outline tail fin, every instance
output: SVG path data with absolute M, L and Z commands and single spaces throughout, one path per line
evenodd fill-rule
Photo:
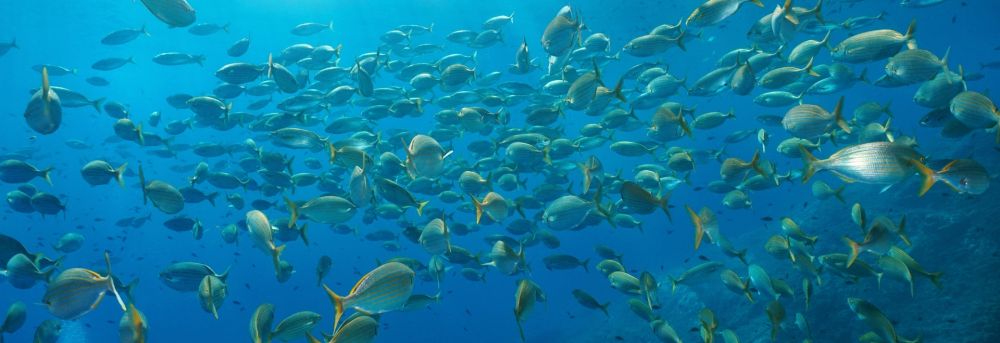
M 476 219 L 476 224 L 480 224 L 481 218 L 483 214 L 483 209 L 482 205 L 476 197 L 470 194 L 470 197 L 475 209 Z
M 812 9 L 808 11 L 812 13 L 819 23 L 820 22 L 821 24 L 825 24 L 825 20 L 822 15 L 822 10 L 823 0 L 818 0 L 816 6 Z
M 115 169 L 114 176 L 120 186 L 123 187 L 125 186 L 124 180 L 123 178 L 125 170 L 126 170 L 127 162 L 122 164 L 119 168 Z
M 585 272 L 589 273 L 589 269 L 588 265 L 590 261 L 590 258 L 587 258 L 580 262 L 581 267 L 585 270 Z
M 686 52 L 686 48 L 684 44 L 684 39 L 687 33 L 686 29 L 680 33 L 675 39 L 676 43 L 681 50 Z
M 284 196 L 284 200 L 286 204 L 290 213 L 290 217 L 288 227 L 294 227 L 298 219 L 299 215 L 299 209 L 297 205 L 291 200 Z
M 936 181 L 935 175 L 934 171 L 927 167 L 919 161 L 915 160 L 910 160 L 911 164 L 916 168 L 918 173 L 921 175 L 922 179 L 921 187 L 919 193 L 921 197 L 933 186 Z
M 842 185 L 842 186 L 835 191 L 834 191 L 833 195 L 842 203 L 846 203 L 842 196 L 842 192 L 845 190 L 846 186 L 847 185 Z
M 914 37 L 916 29 L 916 19 L 914 18 L 909 25 L 905 33 L 903 38 L 907 41 L 908 48 L 913 49 L 917 48 L 915 37 Z
M 927 276 L 933 284 L 934 284 L 936 288 L 941 289 L 941 287 L 940 280 L 944 273 L 940 272 L 934 272 L 932 273 L 927 273 Z
M 700 246 L 704 233 L 704 227 L 703 222 L 696 212 L 687 204 L 685 207 L 694 225 L 695 231 L 695 238 L 694 249 L 697 250 Z
M 336 333 L 341 318 L 344 312 L 344 304 L 343 297 L 338 295 L 330 289 L 327 285 L 323 284 L 323 287 L 334 306 L 335 310 L 334 327 L 333 332 Z
M 690 127 L 686 121 L 683 116 L 683 114 L 679 114 L 679 124 L 685 134 L 690 137 L 693 138 L 693 133 Z
M 858 243 L 845 236 L 843 239 L 845 243 L 849 246 L 851 250 L 846 267 L 850 268 L 857 259 L 861 251 L 861 245 Z
M 102 109 L 102 103 L 107 99 L 102 97 L 103 98 L 96 99 L 90 102 L 90 103 L 94 108 L 97 113 L 102 113 L 101 107 Z
M 280 256 L 287 246 L 286 245 L 282 245 L 272 250 L 272 260 L 274 264 L 276 273 L 280 271 Z
M 677 286 L 679 282 L 671 276 L 667 275 L 668 279 L 671 285 L 671 294 L 674 294 L 676 291 Z
M 220 192 L 214 192 L 212 193 L 207 195 L 206 198 L 213 207 L 216 205 L 215 200 L 218 197 L 219 193 Z
M 515 310 L 515 318 L 518 328 L 520 336 L 522 342 L 525 342 L 525 337 L 523 327 L 520 319 Z
M 750 162 L 748 162 L 749 166 L 756 171 L 759 175 L 764 176 L 767 174 L 760 165 L 760 151 L 755 151 L 755 152 Z
M 841 96 L 837 104 L 833 113 L 837 126 L 838 126 L 847 133 L 850 134 L 851 130 L 849 126 L 845 120 L 844 120 L 842 115 L 844 98 L 845 97 Z
M 814 57 L 812 58 L 811 58 L 803 69 L 805 72 L 812 76 L 817 77 L 822 76 L 813 70 Z
M 146 184 L 143 170 L 141 162 L 139 164 L 138 171 L 138 175 L 140 183 L 140 187 L 142 191 L 144 206 L 147 202 L 148 198 L 148 193 L 146 188 Z
M 750 2 L 759 7 L 764 7 L 764 4 L 760 1 L 762 0 L 750 0 Z
M 304 244 L 309 247 L 309 240 L 307 236 L 308 224 L 304 224 L 300 229 L 299 232 Z
M 622 94 L 622 90 L 624 78 L 623 76 L 622 78 L 620 78 L 615 87 L 612 93 L 614 97 L 618 99 L 624 103 L 628 102 L 624 95 Z
M 43 179 L 44 179 L 51 187 L 52 183 L 50 176 L 51 171 L 55 168 L 54 167 L 50 167 L 40 172 Z
M 802 178 L 802 182 L 805 183 L 814 175 L 817 170 L 815 163 L 819 160 L 809 152 L 806 148 L 799 144 L 799 149 L 805 164 L 803 173 Z
M 422 212 L 424 208 L 428 203 L 429 205 L 429 201 L 419 201 L 417 204 L 416 209 L 418 216 L 422 216 Z

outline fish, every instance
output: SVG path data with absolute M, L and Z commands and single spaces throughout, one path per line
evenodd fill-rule
M 56 93 L 50 86 L 47 66 L 41 69 L 42 78 L 41 87 L 32 96 L 28 103 L 24 112 L 24 117 L 29 126 L 36 132 L 45 135 L 51 134 L 57 130 L 61 124 L 62 120 L 62 108 L 59 96 Z
M 611 303 L 609 302 L 602 304 L 595 299 L 594 297 L 582 290 L 578 289 L 573 289 L 572 294 L 577 301 L 579 303 L 586 308 L 592 309 L 596 309 L 601 310 L 607 317 L 608 315 L 607 309 Z
M 47 184 L 52 185 L 50 174 L 54 169 L 52 167 L 40 170 L 36 167 L 24 161 L 11 159 L 0 162 L 0 181 L 7 183 L 26 183 L 38 177 L 40 177 L 45 180 Z
M 170 265 L 163 269 L 159 274 L 160 280 L 170 288 L 182 292 L 196 292 L 206 276 L 214 276 L 218 281 L 225 282 L 229 274 L 229 268 L 221 274 L 216 273 L 210 266 L 196 262 L 178 262 Z
M 165 182 L 158 180 L 154 180 L 147 184 L 141 164 L 139 164 L 139 172 L 140 186 L 142 190 L 144 204 L 151 201 L 156 208 L 167 214 L 175 214 L 180 212 L 184 207 L 184 199 L 181 193 L 173 186 Z
M 317 313 L 309 311 L 300 311 L 288 316 L 277 324 L 271 334 L 271 340 L 280 340 L 285 342 L 305 337 L 306 333 L 310 332 L 318 323 L 321 319 L 321 315 Z
M 121 29 L 110 33 L 101 39 L 101 43 L 107 45 L 119 45 L 127 43 L 135 39 L 141 35 L 150 36 L 149 32 L 147 32 L 146 27 L 144 26 L 137 29 Z
M 781 326 L 781 322 L 783 321 L 785 316 L 785 312 L 784 308 L 778 300 L 774 300 L 766 305 L 765 311 L 771 323 L 771 339 L 773 342 L 776 338 Z
M 117 168 L 113 168 L 109 163 L 101 160 L 94 160 L 83 166 L 81 170 L 81 174 L 86 182 L 93 186 L 107 184 L 113 177 L 121 187 L 125 186 L 123 177 L 127 163 L 124 163 Z
M 525 316 L 533 309 L 537 301 L 545 301 L 545 296 L 540 287 L 532 281 L 525 279 L 518 281 L 518 286 L 515 295 L 514 313 L 521 339 L 524 343 L 525 337 L 523 327 L 523 321 Z
M 275 268 L 276 274 L 280 269 L 280 257 L 287 245 L 276 246 L 273 235 L 273 230 L 269 220 L 265 214 L 258 210 L 253 210 L 246 213 L 246 221 L 251 239 L 256 247 L 271 256 Z M 290 223 L 294 222 L 290 220 Z
M 123 311 L 127 310 L 114 284 L 111 269 L 110 254 L 105 252 L 104 256 L 108 271 L 107 275 L 103 276 L 91 270 L 82 268 L 70 268 L 60 273 L 48 285 L 43 297 L 42 302 L 53 316 L 65 320 L 73 320 L 81 317 L 94 310 L 108 292 L 112 293 Z
M 334 330 L 335 332 L 346 307 L 372 314 L 378 314 L 402 309 L 412 292 L 413 288 L 414 271 L 405 265 L 397 262 L 389 262 L 374 269 L 363 276 L 346 296 L 340 296 L 324 284 L 324 289 L 335 307 Z
M 219 320 L 218 309 L 224 302 L 228 292 L 225 282 L 213 275 L 206 275 L 199 284 L 198 291 L 198 295 L 202 308 L 213 315 L 216 320 Z
M 826 159 L 819 160 L 803 147 L 799 148 L 806 164 L 802 179 L 806 183 L 817 171 L 829 170 L 845 181 L 890 186 L 900 182 L 912 175 L 919 172 L 923 179 L 921 189 L 928 188 L 934 183 L 933 173 L 928 173 L 929 169 L 922 164 L 923 157 L 911 148 L 890 142 L 873 142 L 854 145 L 839 150 Z
M 919 338 L 911 341 L 898 336 L 892 323 L 874 304 L 862 299 L 849 297 L 847 301 L 850 308 L 857 316 L 857 320 L 862 320 L 866 324 L 885 342 L 920 342 Z
M 422 215 L 424 207 L 430 202 L 428 201 L 418 201 L 407 189 L 393 181 L 383 178 L 376 179 L 378 194 L 386 200 L 401 207 L 415 207 L 418 215 Z
M 263 303 L 257 307 L 252 315 L 250 322 L 250 335 L 253 343 L 267 343 L 271 342 L 271 329 L 274 318 L 275 307 L 273 304 Z
M 760 0 L 707 0 L 692 12 L 685 21 L 685 25 L 699 27 L 715 25 L 736 13 L 742 5 L 748 2 L 760 7 L 764 6 Z
M 170 27 L 186 27 L 194 23 L 196 19 L 196 12 L 186 0 L 142 0 L 142 2 L 149 11 L 158 19 L 166 24 Z
M 661 209 L 671 223 L 672 217 L 669 212 L 668 199 L 669 201 L 669 194 L 661 197 L 658 197 L 653 195 L 634 182 L 626 182 L 622 184 L 622 188 L 620 193 L 622 202 L 624 205 L 636 213 L 643 214 L 650 214 L 657 208 Z
M 333 31 L 333 25 L 332 21 L 326 24 L 309 22 L 303 23 L 297 25 L 291 30 L 291 34 L 298 36 L 309 36 L 328 30 Z
M 147 320 L 144 314 L 136 308 L 135 303 L 129 303 L 128 308 L 119 321 L 119 334 L 122 342 L 135 343 L 145 343 L 148 332 L 148 327 Z
M 896 54 L 905 45 L 912 49 L 916 47 L 915 35 L 916 27 L 915 19 L 909 25 L 905 33 L 901 34 L 895 30 L 883 29 L 864 32 L 849 37 L 830 49 L 833 61 L 858 64 L 886 59 Z
M 697 282 L 710 275 L 714 275 L 719 269 L 725 267 L 721 262 L 713 261 L 709 261 L 690 268 L 675 278 L 668 276 L 671 284 L 671 294 L 675 293 L 678 285 Z
M 829 132 L 835 125 L 850 135 L 851 129 L 842 116 L 842 112 L 844 97 L 841 97 L 832 113 L 828 112 L 824 109 L 816 105 L 806 104 L 795 106 L 786 113 L 782 121 L 783 128 L 797 138 L 812 139 Z

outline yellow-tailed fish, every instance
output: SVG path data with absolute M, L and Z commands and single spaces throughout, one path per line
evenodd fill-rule
M 346 308 L 351 308 L 371 314 L 378 314 L 398 310 L 404 307 L 413 289 L 414 271 L 402 263 L 394 262 L 389 262 L 378 267 L 366 274 L 360 279 L 346 296 L 337 295 L 328 287 L 324 285 L 324 289 L 333 303 L 335 310 L 334 327 L 335 331 Z
M 111 266 L 109 253 L 105 252 L 105 259 L 108 269 L 108 276 L 103 276 L 91 270 L 82 268 L 72 268 L 64 271 L 48 284 L 42 302 L 55 317 L 66 320 L 71 320 L 79 318 L 95 309 L 109 290 L 112 293 L 123 311 L 127 311 L 125 305 L 115 287 L 111 271 Z

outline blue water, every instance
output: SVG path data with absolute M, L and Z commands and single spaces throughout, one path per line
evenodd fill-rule
M 63 266 L 104 270 L 102 251 L 111 252 L 115 275 L 123 280 L 139 279 L 135 302 L 148 319 L 151 341 L 230 342 L 247 341 L 249 317 L 260 303 L 275 304 L 277 320 L 306 309 L 324 315 L 314 334 L 332 331 L 333 308 L 324 292 L 316 286 L 315 263 L 323 254 L 332 257 L 333 268 L 323 282 L 342 295 L 379 260 L 402 256 L 427 262 L 430 256 L 418 245 L 400 237 L 401 252 L 387 251 L 362 236 L 377 229 L 401 230 L 395 220 L 379 219 L 371 224 L 361 223 L 362 211 L 346 224 L 359 230 L 359 236 L 337 234 L 318 223 L 310 224 L 310 246 L 291 241 L 282 258 L 295 266 L 295 273 L 286 284 L 275 280 L 270 258 L 255 248 L 244 231 L 237 245 L 224 244 L 218 230 L 243 219 L 253 199 L 281 202 L 281 197 L 240 190 L 218 190 L 205 182 L 196 188 L 207 193 L 221 191 L 215 207 L 207 203 L 187 204 L 182 215 L 200 219 L 207 228 L 203 240 L 168 230 L 161 223 L 173 217 L 143 203 L 135 168 L 141 161 L 147 177 L 183 187 L 198 161 L 245 176 L 236 163 L 246 152 L 205 159 L 185 150 L 173 158 L 156 157 L 135 143 L 112 139 L 114 119 L 89 107 L 65 108 L 62 125 L 54 135 L 38 135 L 26 125 L 21 113 L 41 78 L 32 65 L 51 64 L 78 69 L 77 75 L 51 77 L 51 84 L 127 104 L 132 121 L 145 124 L 154 110 L 163 114 L 159 128 L 144 126 L 144 131 L 161 134 L 166 123 L 191 117 L 191 111 L 171 108 L 164 99 L 176 93 L 208 95 L 219 82 L 214 70 L 230 62 L 266 63 L 267 56 L 295 43 L 343 45 L 340 67 L 350 67 L 355 56 L 377 50 L 382 33 L 404 24 L 435 25 L 432 33 L 413 37 L 413 43 L 443 44 L 444 52 L 412 58 L 390 57 L 405 62 L 432 62 L 447 53 L 472 54 L 474 49 L 445 41 L 446 34 L 459 29 L 478 30 L 489 17 L 516 13 L 502 33 L 504 43 L 478 50 L 476 72 L 503 71 L 500 82 L 519 81 L 539 87 L 540 69 L 524 76 L 505 73 L 523 36 L 533 57 L 544 66 L 546 57 L 539 40 L 546 25 L 564 3 L 553 1 L 388 1 L 340 2 L 306 0 L 298 1 L 192 1 L 200 23 L 229 24 L 229 32 L 196 37 L 183 28 L 169 29 L 140 4 L 127 1 L 7 1 L 0 4 L 0 43 L 15 37 L 19 46 L 0 57 L 3 158 L 20 158 L 40 168 L 54 167 L 51 186 L 38 179 L 31 182 L 41 191 L 57 194 L 67 206 L 65 215 L 45 216 L 4 210 L 1 233 L 18 238 L 31 251 L 59 257 L 52 245 L 67 231 L 87 236 L 83 248 L 64 257 Z M 519 339 L 512 311 L 517 280 L 528 278 L 540 285 L 547 298 L 525 317 L 525 334 L 529 342 L 657 342 L 648 325 L 628 309 L 627 296 L 612 288 L 594 266 L 600 259 L 592 248 L 600 243 L 623 253 L 626 269 L 635 275 L 648 270 L 661 282 L 659 316 L 669 321 L 685 342 L 699 341 L 697 312 L 706 307 L 714 310 L 722 328 L 734 330 L 744 342 L 770 341 L 763 300 L 751 305 L 713 279 L 705 285 L 682 287 L 671 296 L 666 275 L 677 275 L 705 259 L 720 261 L 745 277 L 747 268 L 704 241 L 699 251 L 692 250 L 693 231 L 683 207 L 711 207 L 719 217 L 722 230 L 738 248 L 749 248 L 748 260 L 766 267 L 772 278 L 785 279 L 797 293 L 794 299 L 782 299 L 787 314 L 777 341 L 798 343 L 807 337 L 794 326 L 795 312 L 803 312 L 812 327 L 813 342 L 851 342 L 870 329 L 848 309 L 845 297 L 861 297 L 879 306 L 905 338 L 922 335 L 926 342 L 995 342 L 1000 332 L 990 318 L 997 318 L 998 237 L 989 218 L 1000 205 L 996 186 L 981 195 L 956 195 L 941 184 L 919 199 L 915 177 L 884 192 L 876 185 L 850 184 L 844 194 L 847 204 L 818 200 L 797 180 L 773 189 L 751 193 L 752 209 L 724 208 L 721 195 L 702 189 L 719 175 L 717 161 L 698 161 L 688 185 L 680 185 L 670 196 L 672 223 L 659 211 L 639 217 L 645 230 L 613 229 L 603 222 L 579 231 L 557 231 L 561 247 L 531 246 L 526 253 L 532 273 L 508 276 L 487 268 L 486 283 L 464 280 L 453 265 L 441 285 L 442 300 L 422 310 L 382 314 L 376 342 L 515 342 Z M 904 284 L 888 278 L 880 291 L 871 278 L 852 285 L 826 271 L 807 311 L 799 287 L 803 274 L 763 251 L 764 240 L 780 231 L 776 222 L 760 219 L 791 216 L 809 233 L 821 236 L 814 255 L 848 252 L 840 236 L 861 240 L 849 216 L 850 203 L 860 202 L 871 215 L 884 214 L 895 220 L 906 213 L 913 246 L 907 251 L 928 270 L 945 272 L 944 289 L 935 289 L 926 279 L 916 276 L 916 297 L 910 297 Z M 983 79 L 967 83 L 971 91 L 997 90 L 998 70 L 978 67 L 999 59 L 996 15 L 1000 7 L 991 1 L 953 0 L 928 8 L 903 8 L 894 1 L 827 1 L 822 15 L 831 22 L 886 11 L 886 18 L 858 31 L 834 30 L 832 44 L 862 30 L 888 28 L 903 32 L 910 20 L 916 20 L 919 46 L 941 56 L 950 47 L 949 67 L 984 74 Z M 934 160 L 974 158 L 994 176 L 1000 164 L 992 133 L 979 130 L 959 139 L 945 139 L 917 122 L 928 111 L 911 102 L 917 85 L 886 89 L 862 83 L 835 95 L 807 95 L 804 101 L 830 109 L 842 94 L 848 112 L 865 101 L 892 102 L 892 131 L 917 138 L 920 153 Z M 664 62 L 674 76 L 692 81 L 714 69 L 716 60 L 729 50 L 747 47 L 746 28 L 778 4 L 768 0 L 763 9 L 748 4 L 720 25 L 701 29 L 701 38 L 688 43 L 687 52 L 673 48 L 652 58 L 626 56 L 603 67 L 604 82 L 610 87 L 625 70 L 641 62 Z M 571 6 L 580 13 L 590 33 L 601 32 L 610 37 L 613 51 L 660 24 L 675 24 L 701 2 L 687 1 L 576 1 Z M 736 118 L 718 127 L 663 145 L 695 149 L 719 149 L 731 131 L 760 128 L 756 115 L 783 115 L 786 108 L 763 108 L 728 92 L 707 99 L 682 93 L 669 98 L 702 112 L 735 110 Z M 160 269 L 175 261 L 201 261 L 221 271 L 231 267 L 227 298 L 216 319 L 201 309 L 195 294 L 172 291 L 159 280 Z M 223 132 L 195 127 L 173 138 L 174 145 L 210 142 L 236 146 L 250 137 L 265 149 L 295 157 L 294 172 L 322 173 L 328 168 L 326 153 L 277 147 L 267 140 L 267 134 L 239 127 Z M 64 324 L 64 342 L 116 342 L 120 309 L 107 299 L 94 311 L 77 320 L 83 327 Z M 19 300 L 29 304 L 27 324 L 3 338 L 8 342 L 29 342 L 36 325 L 52 316 L 40 304 L 45 285 L 22 291 L 0 282 L 0 307 Z M 116 166 L 128 161 L 127 187 L 89 185 L 80 177 L 79 168 L 97 158 Z M 607 174 L 632 179 L 635 165 L 656 162 L 650 157 L 620 157 L 604 146 L 565 159 L 583 163 L 590 154 L 600 157 Z M 426 134 L 435 128 L 433 114 L 443 108 L 428 102 L 419 118 L 384 118 L 374 126 L 383 133 L 399 129 Z M 492 224 L 451 240 L 488 260 L 485 235 L 506 233 L 504 224 Z M 777 143 L 790 136 L 780 126 L 766 128 L 773 135 L 765 157 L 782 173 L 803 167 L 800 160 L 774 153 Z M 590 270 L 546 270 L 541 258 L 558 252 L 590 259 Z M 168 50 L 206 56 L 204 65 L 163 66 L 151 62 L 152 56 Z M 566 138 L 578 138 L 580 127 L 601 119 L 569 110 L 553 127 L 563 127 Z M 108 32 L 145 25 L 150 34 L 121 46 L 99 44 Z M 431 195 L 415 195 L 474 227 L 467 200 L 449 206 Z M 469 133 L 443 146 L 456 148 L 446 163 L 475 159 L 465 147 L 473 140 L 498 138 Z M 579 305 L 570 292 L 578 288 L 611 305 L 609 317 Z M 304 38 L 288 34 L 292 27 L 303 22 L 333 23 L 335 29 Z M 106 57 L 134 57 L 136 62 L 112 71 L 94 71 L 89 65 Z M 726 156 L 748 159 L 760 145 L 752 138 L 726 147 Z M 240 59 L 226 56 L 226 48 L 246 35 L 252 39 L 249 51 Z M 152 219 L 139 229 L 114 226 L 120 218 L 152 213 Z M 545 182 L 539 174 L 524 174 L 529 189 L 502 193 L 512 200 Z M 301 202 L 322 194 L 314 185 L 282 194 Z M 408 86 L 383 69 L 375 78 L 375 87 Z M 359 116 L 364 106 L 333 107 L 328 117 Z M 870 79 L 882 75 L 884 61 L 851 66 L 855 73 L 866 67 Z M 248 205 L 241 211 L 226 206 L 225 194 L 240 192 Z M 437 294 L 436 283 L 417 278 L 414 294 Z M 511 127 L 523 127 L 523 104 L 511 106 Z M 644 141 L 644 130 L 615 133 L 616 140 Z M 420 228 L 430 219 L 409 209 L 403 218 Z M 259 98 L 244 95 L 231 102 L 238 112 Z M 322 170 L 308 170 L 302 161 L 310 156 L 324 161 Z M 265 211 L 273 220 L 288 216 L 283 204 Z M 94 75 L 111 81 L 108 87 L 95 87 L 84 81 Z M 271 113 L 286 94 L 276 93 L 269 107 L 252 114 Z M 69 148 L 64 141 L 78 139 L 92 146 L 84 150 Z M 837 188 L 843 182 L 826 172 L 816 176 Z M 336 140 L 348 135 L 327 135 L 320 124 L 307 128 Z M 817 155 L 824 157 L 839 149 L 828 142 Z M 580 188 L 580 174 L 568 172 L 576 193 Z M 817 64 L 831 63 L 828 49 L 817 56 Z M 823 37 L 799 33 L 793 43 Z M 180 165 L 193 166 L 181 174 L 169 168 Z M 606 201 L 620 199 L 617 191 L 607 191 Z M 654 109 L 636 112 L 646 122 Z M 0 184 L 4 194 L 19 185 Z

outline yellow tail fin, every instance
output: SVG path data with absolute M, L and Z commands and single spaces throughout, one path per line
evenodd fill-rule
M 802 182 L 805 183 L 814 175 L 817 170 L 814 164 L 819 160 L 809 152 L 806 148 L 799 144 L 799 149 L 805 165 L 802 177 Z
M 857 259 L 861 251 L 861 245 L 858 243 L 845 236 L 843 239 L 845 243 L 849 246 L 851 250 L 846 267 L 850 268 Z
M 836 124 L 838 126 L 845 132 L 849 134 L 852 132 L 850 127 L 847 123 L 843 118 L 842 114 L 843 110 L 844 97 L 842 96 L 839 100 L 834 110 L 833 114 L 835 118 Z
M 933 186 L 936 181 L 935 172 L 919 161 L 915 160 L 911 160 L 912 165 L 916 168 L 918 173 L 921 175 L 922 179 L 921 187 L 919 192 L 919 196 L 923 196 Z
M 299 209 L 295 202 L 284 196 L 284 200 L 288 209 L 290 213 L 290 217 L 288 227 L 294 227 L 297 220 L 299 216 Z
M 334 306 L 335 310 L 334 327 L 332 332 L 336 333 L 342 316 L 344 312 L 344 308 L 343 297 L 338 295 L 326 285 L 324 283 L 323 287 Z
M 704 233 L 704 228 L 703 223 L 701 219 L 695 211 L 688 205 L 685 205 L 686 209 L 694 225 L 695 231 L 695 238 L 694 249 L 697 250 L 700 246 Z

